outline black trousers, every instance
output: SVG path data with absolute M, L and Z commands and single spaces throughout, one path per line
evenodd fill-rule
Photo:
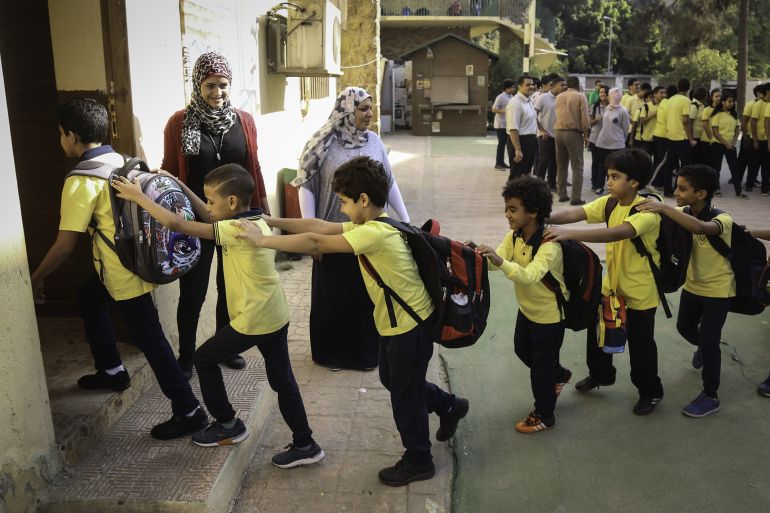
M 753 187 L 758 175 L 760 164 L 758 158 L 759 157 L 758 150 L 753 149 L 753 140 L 745 134 L 741 139 L 739 158 L 739 164 L 740 174 L 743 175 L 747 170 L 746 187 Z
M 654 163 L 653 161 L 654 170 L 651 184 L 656 187 L 662 187 L 664 179 L 664 169 L 667 163 L 668 151 L 668 138 L 653 136 L 654 152 Z
M 666 158 L 666 164 L 663 168 L 663 182 L 664 194 L 673 194 L 673 180 L 679 168 L 692 163 L 692 149 L 688 140 L 678 141 L 669 141 L 667 147 L 668 156 Z
M 692 163 L 711 165 L 713 158 L 713 154 L 711 148 L 711 144 L 701 140 L 698 140 L 697 144 L 692 150 Z M 718 170 L 720 168 L 715 168 Z
M 592 161 L 592 173 L 591 177 L 592 185 L 592 189 L 603 189 L 605 185 L 607 172 L 605 162 L 608 155 L 617 150 L 611 150 L 599 147 L 594 145 L 592 151 L 592 159 L 596 161 L 596 167 Z
M 538 149 L 537 137 L 534 135 L 520 135 L 519 137 L 521 149 L 523 154 L 523 159 L 519 162 L 514 162 L 511 158 L 511 167 L 509 175 L 509 180 L 519 176 L 531 173 L 533 168 Z M 508 140 L 511 147 L 511 154 L 515 156 L 515 150 L 509 136 Z
M 504 154 L 508 145 L 509 136 L 505 128 L 498 128 L 496 130 L 498 141 L 496 152 L 496 165 L 505 165 L 505 161 Z M 508 153 L 509 163 L 513 164 L 513 155 L 509 149 Z M 511 146 L 512 149 L 512 143 Z
M 741 194 L 743 174 L 740 169 L 738 162 L 737 152 L 735 148 L 728 150 L 725 146 L 720 143 L 713 143 L 710 148 L 711 152 L 711 158 L 713 166 L 717 171 L 719 177 L 723 158 L 726 158 L 731 177 L 733 181 L 733 186 L 737 196 Z
M 770 191 L 770 153 L 768 150 L 768 141 L 758 141 L 759 145 L 759 149 L 757 152 L 757 157 L 761 170 L 761 188 L 762 192 L 766 192 Z
M 677 320 L 677 329 L 683 338 L 700 349 L 703 362 L 702 375 L 704 391 L 707 395 L 716 398 L 720 383 L 721 363 L 720 341 L 722 329 L 728 315 L 731 299 L 727 298 L 712 298 L 704 297 L 682 290 Z
M 655 314 L 656 308 L 645 310 L 637 310 L 627 309 L 627 325 L 629 358 L 631 369 L 631 381 L 638 390 L 640 397 L 651 398 L 658 398 L 663 396 L 663 389 L 661 381 L 658 375 L 658 361 L 657 348 L 654 336 Z M 598 347 L 597 328 L 592 324 L 587 331 L 587 362 L 590 375 L 602 383 L 610 384 L 615 382 L 616 376 L 616 370 L 612 363 L 612 354 L 606 353 Z
M 446 392 L 436 385 L 426 381 L 426 373 L 433 351 L 431 336 L 433 317 L 405 334 L 380 338 L 379 373 L 381 382 L 390 393 L 394 419 L 404 447 L 406 460 L 417 465 L 425 465 L 432 461 L 428 414 L 436 412 L 440 417 L 449 412 L 454 403 L 455 396 Z
M 541 137 L 537 137 L 538 145 L 538 161 L 535 170 L 535 175 L 542 179 L 547 180 L 548 185 L 552 188 L 556 187 L 556 172 L 557 170 L 555 152 L 555 139 L 549 135 L 547 138 Z
M 208 290 L 210 273 L 215 247 L 217 253 L 218 263 L 216 275 L 217 298 L 216 309 L 216 327 L 217 331 L 229 323 L 223 271 L 221 247 L 217 247 L 213 241 L 201 238 L 201 258 L 197 265 L 179 279 L 180 296 L 177 311 L 177 322 L 179 333 L 179 355 L 181 360 L 192 362 L 195 350 L 197 329 L 201 310 Z
M 544 418 L 553 418 L 556 401 L 555 384 L 563 375 L 565 371 L 559 362 L 559 353 L 563 342 L 564 332 L 564 323 L 546 324 L 540 324 L 532 321 L 519 311 L 516 322 L 514 337 L 514 347 L 516 354 L 525 365 L 530 368 L 530 378 L 532 391 L 535 401 L 535 412 Z
M 116 346 L 117 338 L 108 309 L 108 304 L 114 301 L 124 320 L 132 342 L 142 351 L 151 367 L 163 393 L 171 402 L 173 413 L 177 415 L 188 414 L 200 405 L 174 356 L 173 351 L 166 338 L 159 320 L 158 313 L 150 293 L 146 293 L 135 298 L 117 301 L 113 300 L 94 271 L 78 289 L 78 303 L 85 327 L 86 335 L 97 370 L 102 371 L 121 365 L 121 359 Z
M 203 344 L 195 353 L 195 366 L 199 377 L 202 396 L 207 409 L 219 422 L 227 422 L 233 419 L 236 413 L 228 399 L 219 363 L 229 360 L 235 355 L 256 346 L 264 358 L 266 372 L 269 385 L 277 393 L 279 409 L 286 423 L 292 431 L 294 444 L 301 447 L 313 443 L 312 432 L 310 428 L 301 395 L 293 373 L 289 357 L 287 340 L 288 324 L 273 333 L 261 335 L 245 335 L 238 332 L 228 324 Z

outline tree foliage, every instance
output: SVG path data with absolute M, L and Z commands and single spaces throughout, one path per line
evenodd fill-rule
M 737 78 L 737 60 L 731 55 L 725 52 L 721 53 L 719 51 L 706 48 L 700 48 L 693 53 L 685 57 L 674 59 L 672 68 L 665 78 L 666 82 L 673 83 L 680 78 L 687 77 L 694 84 L 703 86 L 708 88 L 711 80 L 733 80 Z

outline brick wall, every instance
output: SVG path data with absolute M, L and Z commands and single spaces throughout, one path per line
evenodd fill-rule
M 380 34 L 381 44 L 381 51 L 383 58 L 390 59 L 395 59 L 408 51 L 421 46 L 426 43 L 449 33 L 454 34 L 466 40 L 470 40 L 470 31 L 469 27 L 411 27 L 407 28 L 399 27 L 383 27 Z

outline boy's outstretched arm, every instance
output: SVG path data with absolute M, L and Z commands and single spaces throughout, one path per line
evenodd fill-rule
M 48 251 L 43 260 L 31 276 L 31 281 L 34 298 L 44 297 L 43 292 L 44 279 L 65 262 L 75 249 L 80 232 L 60 230 L 55 241 Z
M 167 171 L 160 169 L 156 173 L 168 176 L 175 180 L 182 190 L 190 200 L 193 210 L 200 220 L 206 223 L 212 223 L 207 207 L 206 202 L 196 194 L 183 182 Z
M 756 238 L 765 240 L 770 241 L 770 229 L 759 229 L 755 230 L 750 228 L 749 233 Z
M 587 217 L 585 211 L 582 207 L 572 207 L 568 208 L 565 208 L 551 213 L 550 217 L 546 218 L 545 221 L 548 224 L 568 224 L 587 220 Z
M 111 182 L 112 187 L 116 189 L 118 197 L 127 201 L 135 202 L 159 222 L 173 231 L 207 239 L 214 240 L 214 232 L 212 224 L 184 220 L 172 212 L 158 205 L 143 193 L 138 183 L 133 183 L 123 176 Z
M 556 226 L 549 226 L 544 233 L 544 237 L 551 238 L 556 241 L 563 240 L 575 240 L 584 242 L 603 243 L 608 243 L 636 237 L 637 233 L 633 226 L 626 221 L 621 224 L 611 228 L 585 229 L 579 229 Z
M 311 218 L 293 219 L 295 218 L 282 218 L 262 217 L 269 227 L 279 229 L 296 234 L 307 233 L 309 232 L 324 235 L 339 235 L 343 233 L 342 223 L 329 222 L 321 219 Z
M 698 235 L 716 235 L 720 234 L 722 230 L 721 225 L 713 221 L 701 221 L 695 217 L 662 202 L 652 199 L 646 199 L 636 205 L 636 208 L 641 212 L 651 212 L 665 215 L 691 233 Z
M 243 239 L 258 248 L 267 248 L 285 252 L 302 253 L 312 255 L 331 253 L 354 253 L 353 248 L 341 233 L 337 234 L 323 234 L 308 232 L 293 235 L 273 236 L 265 236 L 259 227 L 253 223 L 243 220 L 234 220 L 230 222 L 242 229 L 235 237 Z M 315 221 L 313 220 L 296 220 L 300 221 Z

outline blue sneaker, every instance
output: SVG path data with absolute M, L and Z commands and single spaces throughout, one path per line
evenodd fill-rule
M 702 418 L 720 411 L 720 401 L 705 394 L 705 392 L 701 392 L 694 400 L 682 409 L 682 413 L 688 417 L 697 418 Z
M 768 376 L 768 378 L 758 386 L 757 390 L 758 394 L 759 394 L 765 397 L 770 397 L 770 376 Z
M 701 369 L 703 367 L 703 363 L 702 354 L 700 348 L 698 348 L 693 354 L 692 360 L 691 363 L 693 368 L 697 370 Z
M 192 441 L 197 445 L 204 447 L 214 447 L 226 445 L 233 445 L 246 439 L 249 435 L 249 431 L 240 419 L 236 418 L 236 423 L 232 428 L 228 429 L 223 426 L 220 422 L 215 421 L 205 428 L 193 434 Z
M 292 443 L 285 447 L 286 451 L 276 454 L 272 459 L 272 463 L 279 468 L 290 468 L 302 465 L 307 465 L 317 463 L 325 457 L 325 453 L 316 442 L 303 449 L 298 448 Z

